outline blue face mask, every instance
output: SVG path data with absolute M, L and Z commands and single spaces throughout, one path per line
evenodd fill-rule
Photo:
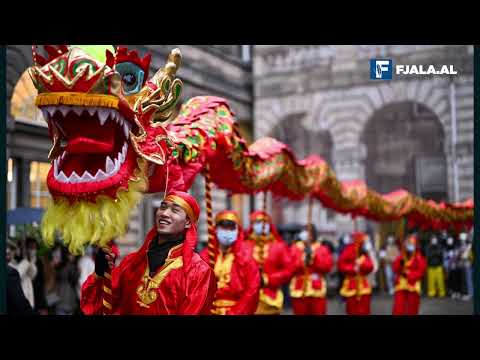
M 412 253 L 414 252 L 415 248 L 416 247 L 412 244 L 407 244 L 406 247 L 407 252 Z
M 238 234 L 238 229 L 232 230 L 228 230 L 220 228 L 219 227 L 216 231 L 216 235 L 219 242 L 221 244 L 225 246 L 230 246 L 236 241 Z
M 371 250 L 371 244 L 368 242 L 364 242 L 362 245 L 362 250 L 365 252 L 370 252 Z
M 298 236 L 298 237 L 301 241 L 305 242 L 309 239 L 309 235 L 308 231 L 307 231 L 303 230 L 305 231 L 300 232 Z
M 270 227 L 268 223 L 264 224 L 263 222 L 255 222 L 253 225 L 253 229 L 256 234 L 259 235 L 263 234 L 268 235 L 270 231 Z

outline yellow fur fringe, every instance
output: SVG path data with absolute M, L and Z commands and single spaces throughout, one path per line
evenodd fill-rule
M 137 169 L 135 179 L 129 181 L 128 190 L 120 189 L 115 200 L 106 196 L 99 196 L 95 203 L 82 200 L 70 205 L 66 198 L 60 198 L 49 204 L 42 220 L 41 230 L 44 242 L 49 246 L 54 245 L 55 235 L 57 229 L 70 253 L 77 255 L 83 254 L 85 246 L 90 245 L 105 247 L 110 241 L 126 233 L 130 211 L 138 204 L 147 188 L 147 182 L 144 171 Z

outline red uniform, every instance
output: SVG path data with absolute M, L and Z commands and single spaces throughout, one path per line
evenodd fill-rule
M 234 218 L 239 230 L 237 239 L 225 254 L 218 250 L 216 252 L 214 270 L 217 281 L 217 289 L 213 303 L 212 314 L 221 315 L 250 315 L 254 314 L 257 308 L 258 304 L 260 285 L 260 273 L 257 265 L 245 245 L 238 219 L 235 214 Z M 201 256 L 205 261 L 209 262 L 208 247 L 201 251 Z M 216 216 L 216 222 L 225 218 L 220 215 L 232 215 L 232 211 L 225 211 Z M 214 243 L 218 243 L 217 239 Z
M 216 258 L 215 263 L 214 270 L 217 281 L 217 291 L 215 295 L 211 312 L 218 315 L 251 315 L 255 313 L 258 303 L 260 284 L 260 274 L 257 265 L 245 250 L 240 242 L 236 242 L 225 254 L 219 252 Z M 202 258 L 208 262 L 208 250 L 204 249 L 201 253 Z
M 360 254 L 360 247 L 366 236 L 364 233 L 354 233 L 352 236 L 354 243 L 347 245 L 339 257 L 338 262 L 338 267 L 339 271 L 345 274 L 345 278 L 342 287 L 340 291 L 340 295 L 346 298 L 346 312 L 350 315 L 370 315 L 370 303 L 372 290 L 367 278 L 368 274 L 373 271 L 373 262 L 367 254 Z M 354 268 L 358 258 L 359 266 L 358 271 Z
M 393 315 L 417 315 L 419 310 L 421 287 L 421 280 L 424 275 L 426 268 L 426 260 L 417 249 L 410 258 L 406 259 L 403 255 L 399 255 L 395 260 L 393 264 L 393 270 L 396 274 L 395 283 L 395 289 L 393 311 Z
M 280 237 L 271 221 L 270 217 L 262 211 L 258 211 L 251 214 L 250 219 L 251 223 L 260 219 L 264 219 L 270 225 L 270 233 L 262 238 L 261 236 L 255 234 L 251 226 L 247 232 L 246 241 L 247 250 L 253 257 L 257 263 L 262 269 L 262 276 L 264 285 L 260 291 L 259 302 L 256 314 L 280 314 L 283 307 L 284 298 L 281 286 L 289 281 L 293 275 L 294 270 L 287 244 Z
M 185 209 L 192 222 L 192 227 L 188 229 L 184 242 L 170 249 L 164 264 L 160 267 L 151 278 L 150 274 L 147 253 L 151 242 L 156 239 L 157 231 L 154 227 L 148 234 L 143 245 L 138 251 L 127 256 L 119 265 L 113 269 L 111 277 L 111 289 L 107 289 L 111 294 L 108 305 L 112 314 L 153 315 L 183 314 L 187 315 L 202 314 L 210 314 L 213 299 L 216 289 L 215 275 L 210 267 L 198 254 L 193 252 L 196 241 L 196 222 L 198 218 L 199 208 L 194 199 L 186 193 L 178 192 L 173 192 L 166 196 L 166 200 L 175 201 L 180 197 L 184 200 L 177 203 L 182 207 L 190 205 L 190 209 Z M 106 280 L 93 273 L 82 286 L 81 301 L 81 309 L 86 315 L 102 314 L 104 303 L 104 287 Z
M 329 249 L 327 247 L 316 242 L 311 245 L 312 255 L 308 266 L 305 265 L 305 244 L 300 241 L 291 246 L 291 254 L 293 262 L 302 264 L 296 271 L 294 276 L 290 283 L 290 295 L 292 299 L 292 306 L 295 315 L 326 315 L 326 302 L 327 284 L 324 276 L 331 271 L 333 264 L 333 259 Z

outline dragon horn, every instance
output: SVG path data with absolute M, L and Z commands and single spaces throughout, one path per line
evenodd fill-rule
M 164 69 L 166 73 L 173 76 L 180 67 L 182 62 L 182 57 L 180 49 L 176 48 L 171 51 L 171 52 L 168 58 L 168 61 Z

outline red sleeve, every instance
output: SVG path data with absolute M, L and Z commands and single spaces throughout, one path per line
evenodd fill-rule
M 276 259 L 280 269 L 274 272 L 267 274 L 268 279 L 267 286 L 275 288 L 280 286 L 288 282 L 293 276 L 297 268 L 297 263 L 291 259 L 289 250 L 286 244 L 282 243 L 281 248 L 279 245 L 279 250 L 277 254 L 278 258 Z
M 254 314 L 257 308 L 259 296 L 260 284 L 260 274 L 259 269 L 256 263 L 253 259 L 246 259 L 243 264 L 243 277 L 244 291 L 242 296 L 235 306 L 233 306 L 227 314 L 230 315 L 250 315 Z
M 338 264 L 337 264 L 339 271 L 345 274 L 346 275 L 356 275 L 356 272 L 354 268 L 355 260 L 351 258 L 346 250 L 348 249 L 345 249 L 340 255 L 338 260 Z
M 363 259 L 364 260 L 360 263 L 359 270 L 360 275 L 364 276 L 367 275 L 373 271 L 373 263 L 371 259 L 368 255 L 364 255 Z
M 400 254 L 399 256 L 397 256 L 392 265 L 392 268 L 395 273 L 398 274 L 402 271 L 400 261 L 401 263 L 402 257 Z
M 80 307 L 82 312 L 86 315 L 99 315 L 103 314 L 103 287 L 105 279 L 93 273 L 87 279 L 82 286 L 80 300 Z M 112 298 L 111 296 L 112 313 L 115 313 L 117 303 L 120 296 L 120 281 L 122 268 L 125 263 L 126 258 L 121 264 L 112 270 Z
M 312 267 L 314 271 L 322 274 L 326 274 L 330 272 L 333 266 L 333 258 L 331 253 L 326 247 L 322 246 L 315 252 L 315 255 L 313 261 Z
M 422 279 L 423 276 L 426 268 L 426 262 L 423 256 L 421 255 L 417 255 L 417 259 L 416 260 L 408 270 L 407 274 L 407 278 L 409 283 L 413 284 Z
M 294 244 L 292 244 L 289 249 L 289 253 L 290 261 L 295 268 L 293 272 L 293 275 L 300 275 L 304 274 L 304 263 L 302 260 L 302 253 L 300 249 Z
M 186 275 L 185 297 L 178 309 L 178 315 L 210 315 L 213 301 L 217 287 L 216 286 L 217 281 L 214 272 L 206 262 L 199 258 L 198 257 L 196 263 L 192 263 L 190 269 Z
M 209 260 L 208 249 L 206 246 L 199 254 L 202 259 L 206 262 L 209 263 Z

